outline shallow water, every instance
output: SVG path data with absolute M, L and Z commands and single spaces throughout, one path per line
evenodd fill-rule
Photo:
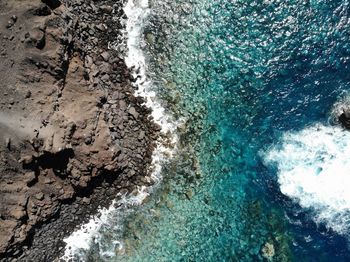
M 113 231 L 113 220 L 110 225 L 111 231 L 102 233 L 102 237 L 90 250 L 90 260 L 127 261 L 350 261 L 348 221 L 350 217 L 347 189 L 350 185 L 350 160 L 347 153 L 350 149 L 350 134 L 338 127 L 331 126 L 330 119 L 333 106 L 345 96 L 350 86 L 349 62 L 350 54 L 350 28 L 349 2 L 344 0 L 334 1 L 276 1 L 219 0 L 215 1 L 153 0 L 149 3 L 150 15 L 144 29 L 145 43 L 141 46 L 147 58 L 147 74 L 164 108 L 176 119 L 186 119 L 186 123 L 178 129 L 179 148 L 175 157 L 165 164 L 162 169 L 163 181 L 145 204 L 126 216 L 123 230 Z M 109 256 L 103 256 L 103 245 L 109 248 Z M 267 258 L 266 252 L 269 247 L 274 256 Z

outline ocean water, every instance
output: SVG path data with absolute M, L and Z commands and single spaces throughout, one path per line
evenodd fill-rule
M 343 0 L 260 0 L 215 0 L 131 0 L 135 16 L 140 19 L 134 38 L 134 54 L 141 56 L 142 80 L 139 85 L 147 84 L 148 93 L 154 95 L 151 100 L 157 102 L 168 125 L 165 131 L 176 137 L 171 157 L 162 161 L 160 171 L 161 181 L 143 201 L 131 211 L 115 213 L 105 224 L 85 251 L 75 256 L 77 260 L 86 261 L 350 261 L 350 131 L 343 130 L 334 119 L 344 105 L 349 104 L 348 93 L 350 86 L 350 26 L 349 1 Z

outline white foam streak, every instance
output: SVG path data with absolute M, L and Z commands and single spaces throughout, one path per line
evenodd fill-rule
M 345 233 L 349 231 L 350 227 L 350 159 L 350 132 L 338 127 L 316 125 L 299 132 L 285 134 L 282 139 L 281 144 L 271 149 L 265 157 L 266 163 L 275 163 L 278 168 L 278 180 L 280 187 L 282 193 L 297 201 L 302 207 L 313 210 L 315 221 L 319 223 L 321 222 L 339 233 Z
M 142 50 L 145 45 L 142 35 L 144 25 L 151 11 L 148 5 L 148 0 L 130 0 L 125 7 L 124 10 L 128 18 L 126 29 L 128 36 L 127 47 L 128 45 L 128 55 L 125 59 L 126 65 L 130 68 L 134 68 L 133 72 L 133 76 L 137 79 L 135 84 L 137 88 L 135 95 L 143 97 L 146 101 L 146 106 L 152 109 L 152 115 L 155 122 L 161 126 L 163 134 L 169 132 L 173 134 L 173 139 L 176 139 L 176 135 L 174 132 L 176 128 L 177 124 L 169 115 L 165 113 L 165 110 L 157 100 L 156 92 L 152 88 L 152 81 L 147 78 L 147 63 L 144 54 Z
M 88 222 L 80 227 L 80 229 L 74 232 L 68 237 L 64 239 L 66 246 L 65 253 L 62 259 L 67 260 L 73 259 L 75 255 L 79 255 L 83 251 L 89 250 L 92 243 L 92 241 L 99 242 L 101 238 L 99 234 L 102 227 L 112 221 L 116 219 L 116 214 L 130 208 L 134 206 L 140 205 L 148 195 L 147 188 L 145 187 L 141 187 L 136 195 L 130 195 L 116 196 L 121 198 L 117 201 L 113 201 L 109 208 L 103 208 L 98 210 L 99 215 L 94 216 L 90 218 Z M 114 255 L 114 252 L 109 254 L 101 254 L 110 256 Z
M 158 101 L 157 103 L 156 93 L 152 90 L 152 82 L 147 77 L 146 73 L 147 69 L 145 56 L 142 50 L 144 44 L 143 39 L 143 28 L 150 13 L 150 9 L 148 4 L 148 0 L 129 0 L 125 6 L 124 11 L 127 16 L 126 32 L 128 52 L 125 58 L 126 65 L 131 69 L 136 80 L 135 87 L 136 87 L 135 96 L 142 96 L 145 100 L 146 106 L 152 109 L 152 115 L 155 121 L 161 128 L 162 133 L 168 136 L 167 146 L 163 141 L 158 141 L 156 150 L 153 154 L 152 163 L 152 172 L 151 176 L 153 181 L 157 182 L 161 181 L 161 175 L 162 163 L 167 159 L 172 156 L 176 148 L 177 141 L 176 130 L 178 123 L 174 122 L 169 115 L 166 114 L 164 109 Z M 90 221 L 64 240 L 67 245 L 63 259 L 68 260 L 81 252 L 89 249 L 93 241 L 97 242 L 101 241 L 101 230 L 106 225 L 111 224 L 115 227 L 121 227 L 123 217 L 129 212 L 131 207 L 141 205 L 143 201 L 152 191 L 152 187 L 142 187 L 136 196 L 125 196 L 120 200 L 116 201 L 107 209 L 100 209 L 100 217 L 96 216 L 90 219 Z M 114 249 L 103 253 L 100 255 L 114 256 Z M 119 246 L 119 250 L 123 248 L 123 243 L 115 239 L 114 244 Z
M 168 134 L 170 139 L 169 144 L 171 144 L 173 148 L 171 149 L 159 141 L 157 148 L 153 154 L 153 158 L 152 165 L 154 169 L 153 175 L 153 179 L 160 180 L 161 163 L 163 162 L 164 158 L 171 157 L 175 151 L 174 147 L 176 147 L 178 139 L 176 133 L 177 126 L 181 120 L 177 122 L 172 119 L 170 115 L 167 114 L 161 104 L 157 100 L 156 92 L 152 88 L 152 81 L 147 78 L 147 65 L 145 56 L 142 50 L 145 45 L 143 37 L 143 28 L 151 11 L 149 7 L 148 0 L 129 0 L 124 9 L 124 11 L 128 18 L 126 27 L 127 37 L 128 54 L 125 60 L 127 66 L 132 69 L 133 67 L 133 75 L 136 80 L 135 85 L 136 87 L 135 96 L 142 96 L 145 100 L 145 105 L 153 110 L 151 114 L 155 123 L 159 125 L 163 134 Z

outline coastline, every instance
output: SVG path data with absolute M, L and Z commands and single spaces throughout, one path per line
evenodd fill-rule
M 152 160 L 149 171 L 149 175 L 154 183 L 150 185 L 143 186 L 139 188 L 130 195 L 124 194 L 125 195 L 118 194 L 118 196 L 109 207 L 99 210 L 98 216 L 92 216 L 89 221 L 82 225 L 68 237 L 64 239 L 67 244 L 63 258 L 65 260 L 74 259 L 75 256 L 84 257 L 88 255 L 92 256 L 95 254 L 89 254 L 92 242 L 97 243 L 104 240 L 99 239 L 103 234 L 104 227 L 112 227 L 112 231 L 118 235 L 123 232 L 125 219 L 134 212 L 136 208 L 144 203 L 162 181 L 162 165 L 173 157 L 177 149 L 177 128 L 183 120 L 174 121 L 171 116 L 167 114 L 157 98 L 157 94 L 152 88 L 153 84 L 151 79 L 147 75 L 147 64 L 145 55 L 142 49 L 146 45 L 143 34 L 144 29 L 151 11 L 148 0 L 137 1 L 129 0 L 124 5 L 123 10 L 126 16 L 126 21 L 124 33 L 124 38 L 126 42 L 127 51 L 124 60 L 126 65 L 129 69 L 133 80 L 132 85 L 135 90 L 134 95 L 137 97 L 142 97 L 144 101 L 143 105 L 150 109 L 150 119 L 160 127 L 160 135 L 156 143 L 156 146 L 152 154 Z M 126 248 L 122 240 L 116 240 L 119 236 L 115 236 L 114 244 L 105 250 L 94 250 L 102 256 L 113 257 L 117 254 L 124 254 Z M 111 48 L 117 50 L 121 47 L 116 43 L 110 43 Z
M 333 4 L 292 2 L 199 1 L 97 0 L 11 0 L 0 2 L 0 162 L 0 261 L 168 261 L 197 260 L 254 261 L 301 261 L 307 259 L 350 261 L 349 242 L 349 178 L 350 125 L 349 74 L 348 15 L 348 3 L 343 0 Z
M 24 208 L 25 220 L 20 217 L 14 228 L 24 228 L 19 239 L 15 234 L 2 250 L 1 261 L 23 260 L 32 259 L 38 261 L 53 260 L 62 255 L 64 244 L 62 240 L 71 234 L 78 226 L 87 222 L 90 216 L 98 214 L 98 208 L 109 207 L 117 195 L 121 197 L 136 190 L 141 187 L 154 184 L 156 179 L 150 175 L 150 166 L 157 168 L 151 154 L 155 149 L 161 127 L 152 120 L 151 111 L 145 104 L 145 98 L 134 96 L 134 78 L 124 64 L 122 52 L 126 51 L 123 42 L 123 26 L 121 20 L 114 18 L 125 18 L 123 11 L 124 2 L 117 3 L 110 1 L 82 3 L 78 1 L 36 1 L 27 7 L 18 8 L 15 3 L 9 2 L 8 10 L 17 13 L 18 19 L 10 29 L 14 31 L 19 23 L 25 23 L 21 16 L 31 16 L 45 24 L 44 36 L 50 26 L 59 30 L 64 25 L 62 36 L 55 36 L 50 44 L 46 39 L 46 46 L 37 47 L 41 34 L 28 45 L 28 52 L 34 50 L 43 63 L 47 58 L 42 55 L 42 50 L 48 53 L 49 44 L 58 45 L 63 51 L 65 73 L 62 78 L 56 76 L 60 94 L 52 93 L 58 97 L 55 101 L 55 108 L 40 126 L 37 137 L 42 141 L 31 158 L 25 158 L 17 167 L 20 173 L 25 173 L 27 167 L 36 167 L 35 176 L 31 183 L 24 185 L 21 189 L 31 202 L 35 197 L 35 204 L 49 208 L 54 205 L 55 209 L 42 215 L 38 210 L 36 214 L 36 221 L 31 214 L 35 211 Z M 70 111 L 74 111 L 77 117 L 88 117 L 88 110 L 78 103 L 83 97 L 84 89 L 88 90 L 92 101 L 96 99 L 92 110 L 97 118 L 91 127 L 95 132 L 92 137 L 79 136 L 79 131 L 85 134 L 90 125 L 80 127 L 80 122 L 65 126 L 65 141 L 61 147 L 47 147 L 46 125 L 50 127 L 56 135 L 64 125 L 53 125 L 56 114 L 60 111 L 60 103 L 73 85 L 74 91 L 68 95 L 75 98 L 63 105 Z M 72 189 L 63 197 L 59 198 L 53 193 L 47 195 L 45 188 L 59 183 L 63 178 L 56 178 L 54 167 L 48 166 L 43 167 L 40 160 L 44 161 L 48 155 L 54 157 L 67 150 L 74 153 L 65 159 L 70 167 L 60 171 L 64 174 L 64 185 Z M 16 157 L 19 158 L 24 154 L 13 139 L 12 151 L 16 151 Z M 39 69 L 44 77 L 48 70 L 39 66 L 30 70 L 34 73 Z M 42 114 L 52 106 L 49 98 L 48 102 L 43 102 Z M 107 47 L 117 39 L 119 52 Z M 13 204 L 2 203 L 1 210 L 13 209 Z M 29 134 L 20 140 L 31 146 Z M 27 70 L 26 66 L 19 62 L 19 69 Z M 14 217 L 5 213 L 5 218 L 13 221 Z M 51 182 L 46 184 L 42 182 L 49 177 Z M 29 105 L 24 111 L 30 116 Z M 76 166 L 70 162 L 75 160 L 80 164 Z M 39 87 L 45 82 L 42 77 Z M 34 10 L 30 15 L 27 9 Z M 81 177 L 80 170 L 85 172 Z M 81 79 L 74 84 L 77 78 Z M 40 93 L 35 96 L 40 98 Z

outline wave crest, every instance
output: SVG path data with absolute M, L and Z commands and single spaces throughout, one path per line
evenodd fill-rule
M 274 164 L 278 169 L 278 180 L 281 192 L 285 195 L 295 200 L 304 208 L 313 210 L 314 214 L 314 219 L 316 223 L 323 223 L 328 227 L 341 234 L 346 234 L 350 228 L 350 133 L 339 127 L 326 126 L 320 125 L 315 125 L 298 132 L 294 132 L 287 133 L 283 136 L 280 144 L 271 148 L 264 158 L 266 164 Z

